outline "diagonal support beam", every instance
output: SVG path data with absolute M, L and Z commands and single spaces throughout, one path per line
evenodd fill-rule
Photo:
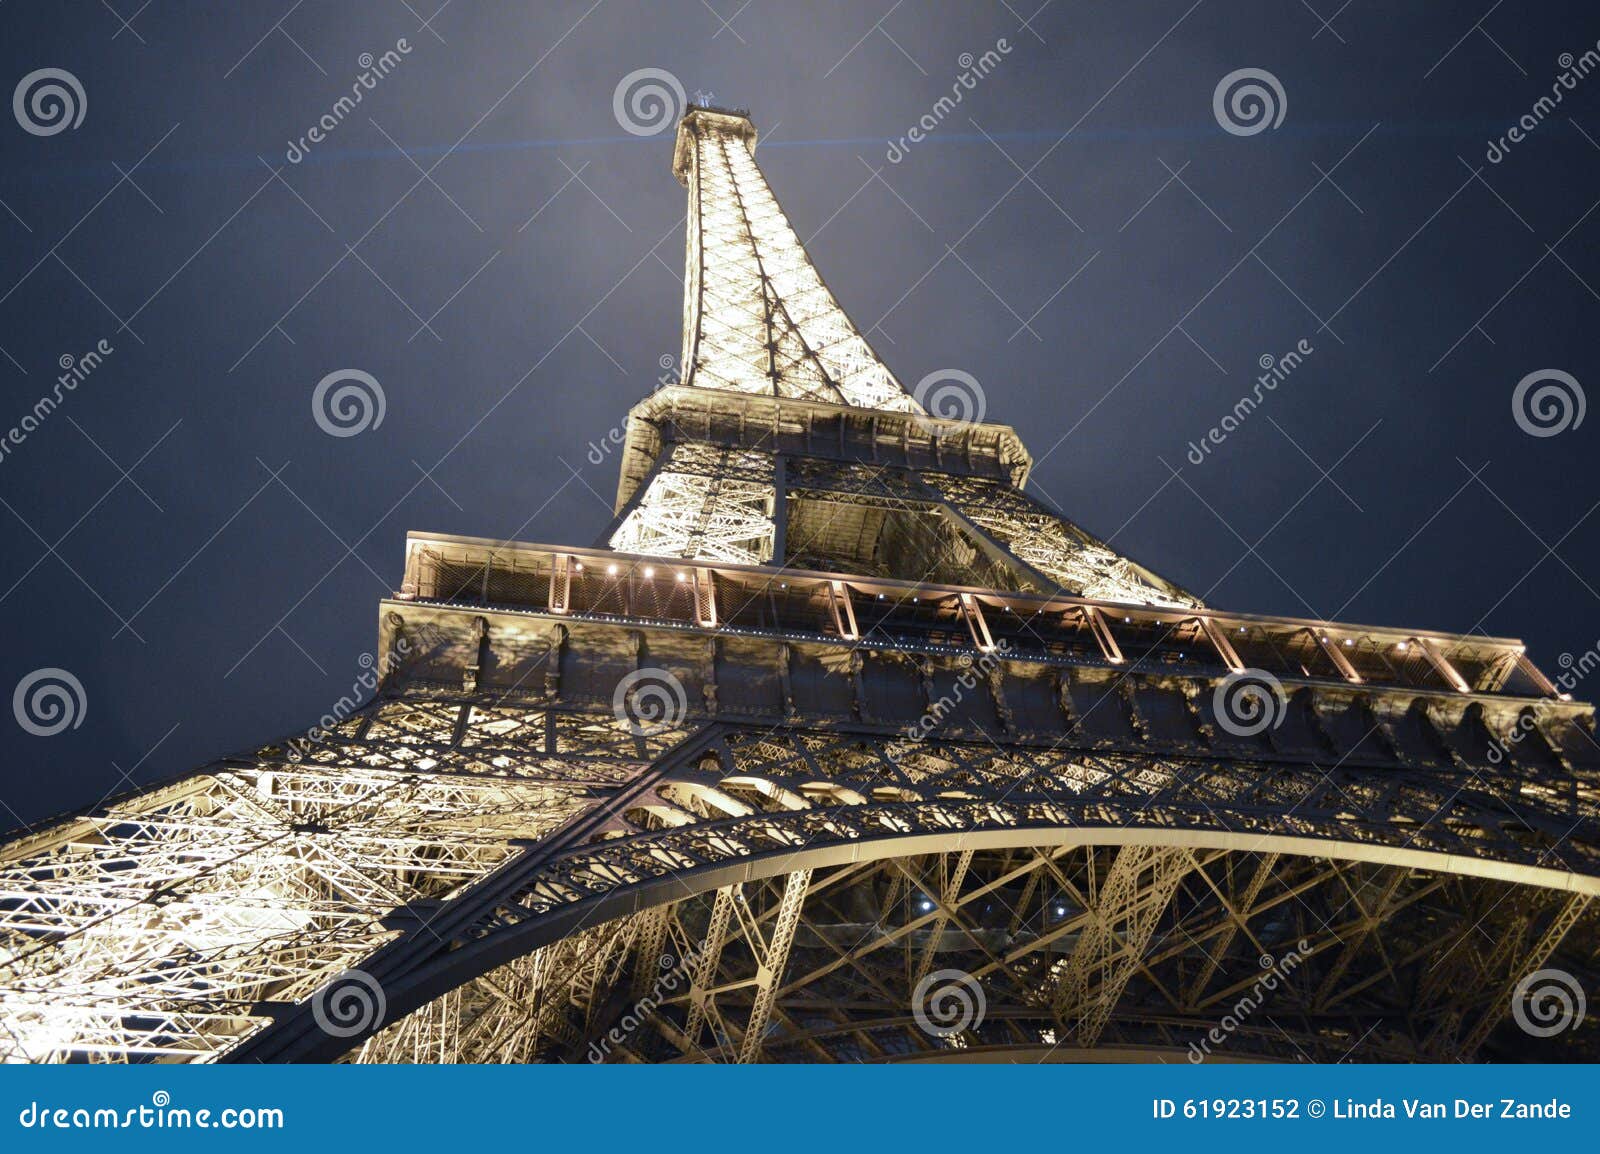
M 1473 1029 L 1464 1038 L 1456 1055 L 1457 1060 L 1470 1060 L 1511 1007 L 1517 984 L 1527 975 L 1543 965 L 1587 909 L 1592 899 L 1587 895 L 1573 894 L 1566 899 L 1545 931 L 1520 958 L 1516 959 L 1499 993 L 1493 998 Z
M 770 937 L 760 961 L 756 979 L 757 991 L 737 1056 L 737 1063 L 747 1064 L 759 1059 L 769 1018 L 776 999 L 777 988 L 787 963 L 812 875 L 812 870 L 804 869 L 788 875 Z
M 1086 1047 L 1094 1046 L 1127 982 L 1138 967 L 1161 916 L 1186 873 L 1194 866 L 1193 857 L 1187 849 L 1131 845 L 1121 848 L 1101 887 L 1093 918 L 1066 965 L 1056 989 L 1053 1007 L 1058 1021 L 1070 1031 L 1075 1045 Z

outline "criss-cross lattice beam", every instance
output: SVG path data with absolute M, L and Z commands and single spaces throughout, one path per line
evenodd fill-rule
M 690 201 L 683 379 L 690 386 L 800 398 L 879 409 L 920 412 L 922 408 L 902 388 L 848 318 L 820 278 L 753 159 L 754 131 L 746 118 L 692 109 L 679 129 L 679 173 L 688 185 Z
M 1093 917 L 1061 975 L 1053 1002 L 1056 1014 L 1078 1046 L 1094 1046 L 1130 976 L 1139 965 L 1156 926 L 1184 875 L 1195 864 L 1189 850 L 1132 845 L 1122 847 L 1098 895 Z

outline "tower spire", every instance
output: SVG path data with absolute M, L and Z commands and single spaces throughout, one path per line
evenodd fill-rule
M 922 411 L 856 328 L 821 279 L 754 160 L 757 133 L 747 114 L 692 106 L 679 124 L 673 170 L 689 190 L 682 373 L 686 385 L 903 412 Z
M 942 578 L 980 585 L 1057 590 L 1116 601 L 1193 607 L 1199 600 L 1129 560 L 1020 490 L 1032 462 L 1013 430 L 1001 425 L 939 419 L 906 392 L 829 292 L 754 161 L 757 131 L 745 112 L 691 106 L 679 124 L 672 169 L 688 190 L 682 385 L 647 399 L 631 416 L 615 522 L 604 543 L 616 551 L 649 555 L 881 574 L 912 580 Z

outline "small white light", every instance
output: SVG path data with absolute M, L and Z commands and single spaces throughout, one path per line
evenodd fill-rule
M 575 562 L 574 565 L 575 571 L 579 572 L 583 572 L 583 566 L 581 562 Z
M 1347 648 L 1353 646 L 1353 639 L 1348 638 L 1344 640 L 1344 644 Z
M 643 576 L 648 579 L 654 577 L 656 571 L 651 567 L 646 567 L 643 571 Z
M 607 568 L 608 575 L 615 575 L 618 568 L 616 564 L 610 564 Z
M 685 582 L 687 579 L 687 575 L 680 571 L 676 575 L 676 580 L 679 582 Z
M 1396 649 L 1403 652 L 1408 649 L 1408 643 L 1404 641 L 1397 642 Z

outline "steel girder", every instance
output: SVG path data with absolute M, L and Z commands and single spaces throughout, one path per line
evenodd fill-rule
M 1329 956 L 1298 1012 L 1320 1021 L 1352 1012 L 1344 1002 L 1404 988 L 1404 967 L 1456 956 L 1472 966 L 1469 998 L 1457 980 L 1429 1002 L 1431 1041 L 1406 1040 L 1416 1054 L 1481 1045 L 1494 998 L 1566 938 L 1593 945 L 1588 898 L 1600 885 L 1593 815 L 1550 810 L 1469 771 L 1223 762 L 1000 743 L 903 740 L 877 733 L 718 725 L 641 737 L 610 715 L 420 693 L 379 702 L 289 763 L 281 746 L 123 801 L 8 847 L 0 922 L 8 936 L 0 1008 L 11 1057 L 26 1060 L 324 1056 L 356 1044 L 365 1059 L 505 1060 L 578 1055 L 653 985 L 655 956 L 693 959 L 677 1030 L 680 1056 L 822 1056 L 812 1032 L 860 1040 L 856 1022 L 903 1018 L 909 992 L 956 953 L 981 982 L 1008 973 L 1007 1041 L 1033 1014 L 1066 1047 L 1146 1045 L 1142 1013 L 1177 1038 L 1231 990 L 1229 953 L 1254 958 L 1273 943 L 1272 912 L 1316 889 L 1334 936 L 1316 950 Z M 370 974 L 388 999 L 389 1042 L 330 1036 L 316 1024 L 315 997 L 351 968 Z M 1455 932 L 1469 914 L 1484 926 L 1519 927 L 1518 947 L 1489 957 Z M 857 995 L 828 994 L 849 1020 L 809 1007 L 802 990 L 847 976 Z M 819 962 L 816 924 L 843 924 L 849 907 L 863 943 L 832 942 Z M 975 925 L 972 904 L 985 896 L 1006 905 Z M 1436 903 L 1447 894 L 1459 904 L 1448 927 Z M 1019 957 L 1050 963 L 1018 974 Z M 1148 1005 L 1153 977 L 1167 1002 Z M 814 902 L 836 906 L 818 923 Z
M 1264 855 L 1204 851 L 1146 872 L 1128 866 L 1128 849 L 1030 847 L 974 854 L 959 891 L 934 901 L 969 850 L 915 855 L 799 872 L 727 887 L 607 924 L 619 939 L 666 909 L 665 952 L 640 959 L 658 978 L 625 998 L 561 996 L 571 1028 L 558 1034 L 541 1026 L 546 1043 L 531 1056 L 554 1061 L 885 1061 L 993 1054 L 1012 1060 L 1118 1059 L 1186 1055 L 1192 1060 L 1364 1060 L 1469 1059 L 1504 1020 L 1511 1004 L 1503 983 L 1542 963 L 1580 923 L 1592 937 L 1560 959 L 1591 980 L 1594 919 L 1585 897 L 1392 867 L 1367 867 L 1308 857 L 1273 856 L 1269 882 L 1258 883 Z M 1442 954 L 1524 921 L 1539 925 L 1537 952 L 1511 951 L 1443 1007 L 1416 1002 Z M 1104 966 L 1101 907 L 1107 900 L 1159 908 L 1140 944 L 1124 938 L 1123 965 Z M 1094 1040 L 1061 1025 L 1051 1006 L 1063 968 L 1086 972 L 1085 1001 L 1106 1007 Z M 1497 1035 L 1496 1058 L 1593 1056 L 1598 1040 L 1592 1027 L 1541 1051 L 1513 1028 Z M 361 1061 L 413 1061 L 423 1057 L 402 1022 L 366 1044 Z M 1357 935 L 1366 915 L 1351 898 L 1399 891 L 1379 940 Z M 932 949 L 944 989 L 908 982 L 904 961 Z M 1465 1015 L 1475 1035 L 1441 1049 L 1436 1025 L 1450 1015 Z M 963 995 L 956 1020 L 938 1018 L 938 998 Z M 774 945 L 786 943 L 787 967 L 770 981 Z M 1360 941 L 1355 965 L 1339 964 L 1352 941 Z M 1339 987 L 1333 1006 L 1325 1005 L 1330 980 Z M 1145 884 L 1119 882 L 1145 872 Z
M 1249 923 L 1267 915 L 1271 885 L 1307 861 L 1320 861 L 1344 915 L 1306 1013 L 1337 1015 L 1342 990 L 1396 987 L 1397 971 L 1370 961 L 1421 897 L 1396 891 L 1412 875 L 1531 895 L 1496 908 L 1546 911 L 1541 894 L 1600 892 L 1594 817 L 1543 811 L 1518 794 L 1451 773 L 1110 755 L 1074 749 L 939 741 L 908 743 L 879 735 L 717 725 L 705 729 L 582 819 L 571 836 L 549 836 L 500 873 L 494 888 L 457 898 L 448 948 L 419 931 L 389 946 L 375 969 L 397 1014 L 582 929 L 720 892 L 702 917 L 727 924 L 738 885 L 780 885 L 800 872 L 949 853 L 948 874 L 900 885 L 901 901 L 921 892 L 932 921 L 949 916 L 951 885 L 989 885 L 970 871 L 1024 847 L 1048 864 L 1064 853 L 1128 854 L 1120 872 L 1107 863 L 1088 889 L 1074 895 L 1062 877 L 1033 883 L 1028 903 L 1067 893 L 1075 909 L 1104 911 L 1076 964 L 1061 958 L 1035 989 L 1039 1014 L 1078 1014 L 1060 1040 L 1077 1048 L 1120 1033 L 1119 986 L 1135 981 L 1152 952 L 1166 960 L 1156 926 L 1178 906 L 1176 886 L 1202 887 L 1219 909 L 1203 929 L 1228 948 L 1261 953 L 1262 939 Z M 681 983 L 693 1013 L 675 1026 L 689 1047 L 706 1048 L 705 1026 L 736 1040 L 746 1028 L 726 1022 L 727 985 L 703 970 L 719 965 L 727 944 L 713 942 Z M 330 1056 L 339 1048 L 306 1027 L 302 1010 L 242 1049 L 244 1056 Z M 941 938 L 930 933 L 907 956 L 878 999 L 898 1000 L 937 964 Z M 1171 993 L 1196 999 L 1219 981 L 1219 959 L 1202 951 Z M 637 991 L 662 936 L 658 926 L 624 986 Z M 1219 858 L 1237 861 L 1224 888 L 1195 866 Z M 1041 933 L 1046 941 L 1076 937 L 1082 928 L 1055 924 Z

